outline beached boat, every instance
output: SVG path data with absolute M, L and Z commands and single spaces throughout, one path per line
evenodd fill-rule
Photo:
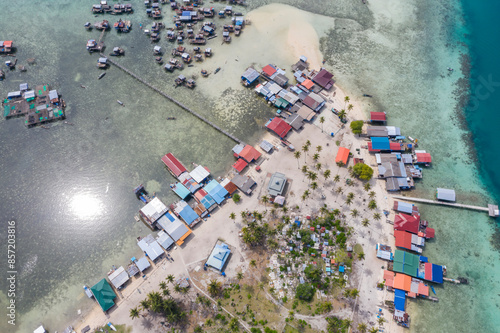
M 169 30 L 168 32 L 167 30 L 167 35 L 166 37 L 168 41 L 173 42 L 176 40 L 177 36 L 175 32 L 176 31 Z
M 204 53 L 205 55 L 205 57 L 211 57 L 212 55 L 212 49 L 210 48 L 206 48 Z
M 216 70 L 214 72 L 214 74 L 217 74 L 221 69 L 221 67 L 220 67 L 216 68 Z
M 158 42 L 160 38 L 160 34 L 156 32 L 154 32 L 150 34 L 150 40 L 153 42 Z
M 200 47 L 193 47 L 193 52 L 196 54 L 201 53 L 201 51 Z
M 195 54 L 194 59 L 196 60 L 194 61 L 201 62 L 203 61 L 203 56 L 200 54 Z
M 156 63 L 161 65 L 162 63 L 163 65 L 163 58 L 160 56 L 155 58 Z
M 169 64 L 173 66 L 175 68 L 179 69 L 183 69 L 184 67 L 183 63 L 178 60 L 179 59 L 172 58 L 169 60 Z
M 101 73 L 98 77 L 98 80 L 102 79 L 106 74 L 106 72 L 103 72 L 105 73 Z
M 185 52 L 181 55 L 181 57 L 184 62 L 185 63 L 189 64 L 192 60 L 192 59 L 189 53 Z
M 209 74 L 207 70 L 202 69 L 201 71 L 201 75 L 204 77 L 208 77 Z
M 155 46 L 154 46 L 153 50 L 153 54 L 156 55 L 162 55 L 163 52 L 162 51 L 161 47 L 157 45 Z

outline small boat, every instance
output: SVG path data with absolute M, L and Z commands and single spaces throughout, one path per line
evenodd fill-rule
M 104 73 L 101 73 L 98 77 L 99 80 L 103 78 L 106 74 L 106 72 L 102 72 Z
M 448 67 L 447 70 L 451 72 L 455 71 L 454 70 L 453 68 Z
M 90 22 L 86 22 L 84 26 L 87 30 L 92 30 L 93 27 Z
M 41 125 L 41 128 L 46 129 L 50 129 L 50 127 L 49 126 Z
M 431 285 L 430 287 L 433 293 L 436 295 L 436 292 L 433 286 Z
M 363 97 L 370 97 L 371 99 L 372 95 L 367 94 L 363 94 Z
M 69 125 L 74 126 L 74 124 L 67 121 L 64 121 L 64 125 L 65 124 Z
M 111 322 L 107 322 L 109 323 L 107 324 L 113 331 L 117 331 L 117 329 L 113 326 Z
M 122 101 L 118 100 L 117 99 L 117 103 L 121 105 L 122 106 L 124 106 L 124 103 Z
M 88 298 L 92 298 L 93 296 L 92 292 L 91 292 L 90 288 L 85 285 L 84 284 L 83 288 Z
M 167 120 L 176 120 L 176 118 L 174 117 L 168 117 Z
M 162 57 L 156 57 L 155 59 L 156 63 L 161 64 L 163 64 L 163 60 Z
M 204 77 L 208 77 L 209 74 L 208 74 L 207 70 L 202 69 L 201 71 L 201 75 Z
M 220 71 L 221 67 L 220 67 L 216 68 L 216 70 L 214 72 L 214 74 L 216 74 Z

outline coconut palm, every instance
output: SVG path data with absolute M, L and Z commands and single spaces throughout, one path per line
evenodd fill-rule
M 316 182 L 312 182 L 311 184 L 311 188 L 314 190 L 316 190 L 318 188 L 318 184 Z
M 377 208 L 377 204 L 375 200 L 370 200 L 369 205 L 368 203 L 368 207 L 371 211 L 372 210 Z
M 364 252 L 360 252 L 358 255 L 359 260 L 364 260 L 365 256 L 365 253 Z
M 283 213 L 286 214 L 288 210 L 289 209 L 285 206 L 283 206 L 282 209 Z
M 368 219 L 366 218 L 364 218 L 361 223 L 362 223 L 362 226 L 366 227 L 370 224 Z
M 314 172 L 310 171 L 308 174 L 308 178 L 312 181 L 315 181 L 317 178 L 317 174 Z
M 146 299 L 145 299 L 140 302 L 140 304 L 142 309 L 145 310 L 149 310 L 150 308 L 150 302 Z
M 307 157 L 307 153 L 309 149 L 309 147 L 306 143 L 304 146 L 303 144 L 302 151 L 304 152 L 305 160 Z
M 320 145 L 319 144 L 316 148 L 316 150 L 318 153 L 322 151 L 322 146 Z
M 319 170 L 322 168 L 322 164 L 321 163 L 317 163 L 316 165 L 316 169 Z
M 266 205 L 264 206 L 267 207 L 267 203 L 269 202 L 269 197 L 265 195 L 264 194 L 261 198 L 262 202 Z
M 345 101 L 345 105 L 347 105 L 347 104 L 350 100 L 349 96 L 345 96 L 344 101 Z
M 378 213 L 374 213 L 373 216 L 373 218 L 376 220 L 380 220 L 381 218 L 381 214 L 377 212 Z
M 252 259 L 249 264 L 251 265 L 249 266 L 256 267 L 256 260 L 254 259 Z
M 374 198 L 376 194 L 374 191 L 370 191 L 369 193 L 369 197 L 372 198 Z
M 335 182 L 339 182 L 340 181 L 340 177 L 337 173 L 337 175 L 335 175 L 334 180 Z
M 301 170 L 303 173 L 307 173 L 308 172 L 308 168 L 307 165 L 304 165 Z
M 378 333 L 379 331 L 379 329 L 375 327 L 372 327 L 369 331 L 369 333 Z
M 218 281 L 214 279 L 212 280 L 211 280 L 208 286 L 208 291 L 212 297 L 213 297 L 217 296 L 220 292 L 221 288 L 221 283 Z
M 338 216 L 340 214 L 340 210 L 338 209 L 334 209 L 332 212 L 332 213 L 334 216 Z
M 349 192 L 347 196 L 347 198 L 352 199 L 350 200 L 354 199 L 354 193 L 353 192 Z
M 237 274 L 237 278 L 238 280 L 242 280 L 244 276 L 243 272 L 238 272 Z
M 320 155 L 317 153 L 316 152 L 313 156 L 313 160 L 316 161 L 319 159 Z
M 359 213 L 357 209 L 352 209 L 351 212 L 351 216 L 353 217 L 357 217 Z
M 345 202 L 347 206 L 348 204 L 348 207 L 351 203 L 352 205 L 352 199 L 347 197 Z
M 344 120 L 346 117 L 346 113 L 344 109 L 343 109 L 339 111 L 338 115 L 339 119 Z
M 178 293 L 180 293 L 182 288 L 181 288 L 179 284 L 176 284 L 174 287 L 174 291 Z
M 386 320 L 382 317 L 381 317 L 377 320 L 379 324 L 379 325 L 383 325 L 383 324 L 385 321 Z
M 353 109 L 353 105 L 351 104 L 350 103 L 347 107 L 347 110 L 350 111 Z
M 371 188 L 371 184 L 369 183 L 365 183 L 364 186 L 363 185 L 365 191 L 368 192 Z
M 294 156 L 297 160 L 298 164 L 298 169 L 299 167 L 299 159 L 301 155 L 301 152 L 297 150 L 297 151 L 294 152 Z
M 362 333 L 366 333 L 367 329 L 367 325 L 365 323 L 361 323 L 357 325 L 359 326 L 357 327 L 359 332 Z
M 331 170 L 327 169 L 323 172 L 323 175 L 325 179 L 325 181 L 329 179 L 327 178 L 329 178 L 331 174 Z
M 310 140 L 307 140 L 305 144 L 306 146 L 310 147 L 311 145 L 311 144 Z
M 336 188 L 336 193 L 339 194 L 343 192 L 343 188 L 340 186 Z
M 236 216 L 237 215 L 233 212 L 231 213 L 230 213 L 229 217 L 233 220 L 235 220 Z
M 241 210 L 240 215 L 243 219 L 246 219 L 247 215 L 247 212 L 243 211 L 242 212 Z
M 171 283 L 173 283 L 175 279 L 175 276 L 171 274 L 169 274 L 166 278 L 167 281 Z
M 138 318 L 139 316 L 139 311 L 137 307 L 133 308 L 131 308 L 130 311 L 130 318 L 133 319 Z
M 170 290 L 168 287 L 166 288 L 162 291 L 163 296 L 170 296 Z
M 159 285 L 160 289 L 165 290 L 167 287 L 167 285 L 165 281 L 163 281 L 159 283 Z
M 325 119 L 322 115 L 319 120 L 319 121 L 322 125 L 322 133 L 323 131 L 323 125 L 325 121 Z
M 352 298 L 356 298 L 359 294 L 359 290 L 355 289 L 351 289 L 350 294 L 350 295 Z

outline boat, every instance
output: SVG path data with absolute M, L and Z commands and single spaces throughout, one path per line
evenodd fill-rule
M 124 106 L 124 103 L 119 100 L 117 100 L 117 103 L 121 105 L 122 106 Z
M 104 73 L 101 73 L 98 77 L 99 80 L 103 78 L 106 74 L 106 72 L 102 72 Z
M 162 57 L 156 57 L 155 59 L 156 63 L 161 64 L 159 65 L 163 64 L 163 60 Z
M 168 117 L 167 120 L 176 120 L 176 117 Z
M 370 97 L 371 99 L 372 95 L 367 94 L 363 94 L 363 97 Z
M 436 295 L 436 292 L 433 286 L 431 284 L 430 287 L 433 293 Z
M 191 79 L 188 79 L 186 83 L 186 86 L 189 88 L 193 89 L 196 85 L 196 84 L 195 80 Z
M 184 84 L 184 83 L 186 80 L 185 76 L 181 75 L 180 75 L 175 79 L 175 83 L 176 87 L 180 85 Z
M 88 298 L 92 298 L 93 296 L 93 295 L 89 287 L 85 285 L 84 284 L 83 288 Z
M 448 67 L 447 70 L 451 72 L 455 71 L 454 70 L 453 68 Z
M 204 53 L 205 55 L 205 57 L 210 57 L 212 56 L 212 52 L 211 48 L 206 48 Z
M 113 50 L 114 51 L 110 53 L 110 56 L 120 56 L 125 54 L 125 52 L 122 48 L 118 47 L 114 47 Z
M 117 331 L 117 329 L 113 326 L 111 322 L 107 322 L 109 323 L 107 324 L 113 331 Z
M 0 81 L 1 81 L 5 78 L 5 74 L 1 69 L 0 71 Z
M 208 75 L 209 75 L 207 70 L 202 69 L 201 71 L 201 75 L 204 77 L 208 77 Z
M 93 29 L 93 27 L 90 22 L 86 22 L 84 26 L 88 31 L 89 29 L 89 31 Z
M 107 20 L 103 20 L 103 21 L 95 23 L 94 26 L 96 29 L 101 30 L 108 30 L 109 28 L 109 22 Z
M 216 74 L 220 71 L 221 67 L 220 67 L 216 68 L 216 70 L 214 72 L 214 74 Z

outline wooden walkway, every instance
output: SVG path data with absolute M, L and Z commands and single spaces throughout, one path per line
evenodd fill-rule
M 152 85 L 129 70 L 123 66 L 108 58 L 108 62 L 119 68 L 131 76 L 151 89 L 155 91 L 175 104 L 186 111 L 187 111 L 199 119 L 236 142 L 240 144 L 244 142 L 233 135 L 224 130 L 218 126 L 201 115 L 194 111 L 164 92 Z M 106 56 L 101 53 L 102 58 Z
M 409 201 L 422 203 L 439 205 L 446 206 L 461 208 L 472 210 L 488 212 L 489 216 L 495 217 L 499 215 L 495 213 L 495 206 L 497 211 L 499 207 L 489 204 L 488 207 L 475 206 L 457 203 L 447 202 L 440 201 L 427 199 L 411 197 L 401 196 L 393 196 L 394 199 Z

